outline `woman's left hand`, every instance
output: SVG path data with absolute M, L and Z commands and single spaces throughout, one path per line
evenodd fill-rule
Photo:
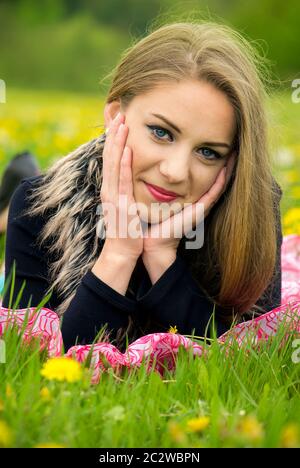
M 231 176 L 234 167 L 235 159 L 235 152 L 228 160 L 227 165 L 221 169 L 214 184 L 199 200 L 187 206 L 177 213 L 160 223 L 153 224 L 144 232 L 143 247 L 143 256 L 147 255 L 158 254 L 160 253 L 164 255 L 168 252 L 172 254 L 176 254 L 179 243 L 183 235 L 193 229 L 207 216 L 211 209 L 225 191 Z

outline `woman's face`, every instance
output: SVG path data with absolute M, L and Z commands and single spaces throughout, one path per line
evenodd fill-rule
M 129 129 L 126 145 L 132 149 L 132 169 L 134 198 L 138 204 L 139 217 L 146 222 L 160 222 L 170 216 L 170 211 L 174 213 L 184 208 L 184 204 L 194 203 L 211 188 L 222 168 L 226 165 L 229 157 L 232 153 L 232 146 L 236 128 L 234 110 L 225 93 L 206 82 L 188 80 L 178 83 L 163 83 L 153 90 L 138 96 L 132 100 L 126 110 L 122 110 L 118 102 L 107 104 L 104 112 L 105 124 L 108 128 L 119 109 L 125 116 L 125 124 Z M 149 191 L 145 182 L 178 194 L 174 200 L 160 203 Z

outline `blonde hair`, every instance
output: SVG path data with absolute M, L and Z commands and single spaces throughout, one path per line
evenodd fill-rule
M 272 280 L 276 261 L 276 227 L 280 188 L 272 177 L 270 156 L 267 139 L 267 121 L 265 113 L 266 85 L 266 68 L 263 59 L 252 45 L 237 32 L 230 27 L 212 22 L 195 22 L 191 21 L 162 25 L 125 51 L 115 69 L 106 102 L 119 101 L 124 109 L 137 96 L 164 82 L 178 82 L 184 79 L 204 80 L 211 83 L 227 95 L 234 109 L 237 126 L 235 145 L 238 155 L 235 167 L 229 185 L 206 219 L 204 245 L 200 250 L 184 250 L 184 238 L 180 241 L 179 250 L 186 259 L 196 280 L 206 296 L 229 311 L 221 318 L 229 323 L 236 317 L 240 319 L 244 313 L 260 314 L 265 311 L 255 304 Z M 97 215 L 102 179 L 102 154 L 105 138 L 105 134 L 81 146 L 52 165 L 43 176 L 42 181 L 32 194 L 29 215 L 44 215 L 48 209 L 53 210 L 39 237 L 40 245 L 49 237 L 53 240 L 48 250 L 58 255 L 50 267 L 50 290 L 54 288 L 65 297 L 55 312 L 62 316 L 74 296 L 82 276 L 93 266 L 101 251 L 104 242 L 96 235 Z M 132 319 L 129 327 L 123 331 L 123 337 L 118 336 L 119 344 L 133 325 Z

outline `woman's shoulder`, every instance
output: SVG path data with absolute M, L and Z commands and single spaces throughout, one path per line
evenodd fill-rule
M 36 216 L 28 217 L 28 210 L 30 210 L 30 200 L 29 196 L 34 188 L 38 185 L 42 178 L 41 174 L 33 176 L 22 179 L 14 191 L 10 201 L 9 207 L 8 220 L 8 224 L 15 223 L 22 224 L 24 227 L 29 224 L 34 231 L 35 227 L 38 231 L 45 222 L 45 216 Z
M 37 175 L 32 176 L 25 178 L 23 178 L 20 182 L 20 184 L 25 184 L 33 186 L 34 185 L 38 183 L 42 180 L 43 176 L 43 174 L 39 174 Z
M 31 188 L 38 186 L 41 181 L 43 176 L 42 174 L 32 176 L 21 179 L 14 191 L 11 198 L 10 203 L 16 198 L 20 197 L 21 194 L 24 195 L 28 193 Z M 24 203 L 25 202 L 27 198 L 23 198 Z

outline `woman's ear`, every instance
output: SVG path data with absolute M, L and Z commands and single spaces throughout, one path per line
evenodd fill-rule
M 104 110 L 104 123 L 106 128 L 109 128 L 112 122 L 120 110 L 120 102 L 118 101 L 114 101 L 105 105 Z

